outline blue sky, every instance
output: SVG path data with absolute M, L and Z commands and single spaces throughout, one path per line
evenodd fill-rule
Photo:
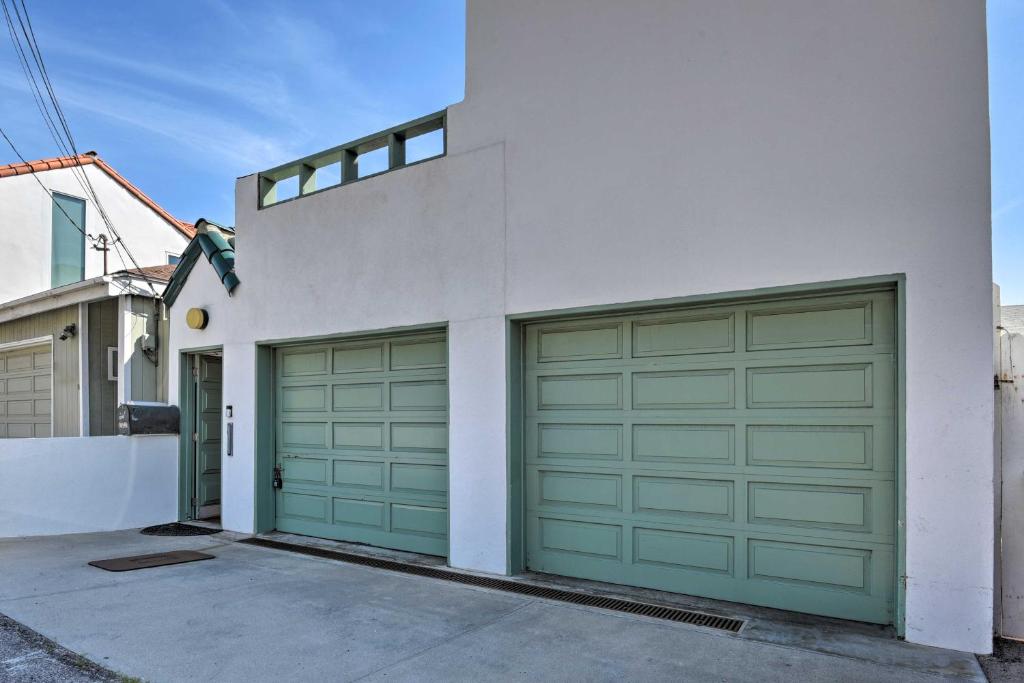
M 191 221 L 201 217 L 233 225 L 234 179 L 444 108 L 464 98 L 464 0 L 337 1 L 321 2 L 197 0 L 131 2 L 127 0 L 26 1 L 50 76 L 70 123 L 79 151 L 92 149 L 176 216 Z M 0 39 L 0 122 L 27 159 L 59 155 L 38 113 L 4 27 Z M 14 161 L 13 153 L 0 139 L 0 162 Z
M 988 9 L 990 114 L 992 151 L 992 200 L 994 281 L 1000 283 L 1003 304 L 1024 304 L 1024 0 L 989 0 Z
M 175 215 L 187 220 L 203 217 L 232 225 L 234 179 L 446 107 L 464 97 L 464 0 L 366 0 L 321 2 L 200 0 L 128 2 L 124 0 L 27 1 L 41 48 L 80 149 L 93 149 Z M 995 280 L 1001 284 L 1004 304 L 1024 302 L 1024 0 L 989 0 L 989 23 L 993 185 L 992 192 Z M 58 154 L 35 107 L 4 31 L 0 37 L 0 122 L 28 158 L 42 158 Z M 0 161 L 13 161 L 13 153 L 0 147 Z

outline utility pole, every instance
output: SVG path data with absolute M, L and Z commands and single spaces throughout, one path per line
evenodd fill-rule
M 105 277 L 108 273 L 108 253 L 111 249 L 108 245 L 108 240 L 106 235 L 101 233 L 99 236 L 97 241 L 100 245 L 94 244 L 92 248 L 103 253 L 103 274 Z

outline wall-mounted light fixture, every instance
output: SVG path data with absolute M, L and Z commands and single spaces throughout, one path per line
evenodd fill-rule
M 77 325 L 74 323 L 64 326 L 62 334 L 58 338 L 63 341 L 75 336 L 77 332 Z
M 199 330 L 205 329 L 209 321 L 209 316 L 206 310 L 199 308 L 190 308 L 186 314 L 186 323 L 189 328 Z

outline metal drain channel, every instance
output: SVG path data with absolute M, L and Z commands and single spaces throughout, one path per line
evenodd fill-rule
M 546 587 L 504 579 L 480 576 L 431 567 L 360 555 L 323 548 L 289 543 L 261 538 L 246 538 L 238 543 L 287 551 L 407 574 L 428 577 L 466 585 L 488 588 L 517 594 L 655 618 L 736 633 L 740 631 L 745 622 L 739 619 L 724 617 L 667 606 L 652 604 Z

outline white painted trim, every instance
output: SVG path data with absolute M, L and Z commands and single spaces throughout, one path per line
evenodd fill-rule
M 107 381 L 117 381 L 119 375 L 117 372 L 118 368 L 119 350 L 115 345 L 107 347 L 106 361 Z
M 120 366 L 117 381 L 117 402 L 119 406 L 127 402 L 130 386 L 129 366 L 126 358 L 128 346 L 126 339 L 130 336 L 131 324 L 129 319 L 130 309 L 127 296 L 121 294 L 118 298 L 118 341 Z
M 44 336 L 13 342 L 4 343 L 0 344 L 0 352 L 11 350 L 23 347 L 28 347 L 49 343 L 52 351 L 53 335 L 46 335 Z
M 78 305 L 79 313 L 78 335 L 79 349 L 79 391 L 80 423 L 80 436 L 88 436 L 90 432 L 89 415 L 89 383 L 88 334 L 88 303 L 81 303 Z

